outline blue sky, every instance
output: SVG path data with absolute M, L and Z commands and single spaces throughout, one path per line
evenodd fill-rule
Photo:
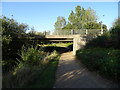
M 109 27 L 107 28 L 110 28 L 113 22 L 118 16 L 118 3 L 116 2 L 3 2 L 2 5 L 2 14 L 10 18 L 14 18 L 16 20 L 21 23 L 25 23 L 29 25 L 29 27 L 34 27 L 36 31 L 40 31 L 41 32 L 45 30 L 51 30 L 51 32 L 54 28 L 54 24 L 58 16 L 63 16 L 67 19 L 71 11 L 71 10 L 75 10 L 75 8 L 78 4 L 79 5 L 85 8 L 86 10 L 89 6 L 90 7 L 94 10 L 95 10 L 97 15 L 99 16 L 99 20 L 97 21 L 101 21 Z M 102 15 L 105 15 L 103 18 Z M 13 17 L 11 16 L 12 14 L 13 16 Z

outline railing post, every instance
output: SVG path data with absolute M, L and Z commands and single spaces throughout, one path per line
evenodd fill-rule
M 86 28 L 85 32 L 86 30 L 85 34 L 87 35 L 88 34 L 88 30 Z
M 103 33 L 103 29 L 101 27 L 101 36 Z
M 73 29 L 73 36 L 75 34 Z
M 44 33 L 45 37 L 46 35 L 46 30 Z
M 103 33 L 103 29 L 102 26 L 103 28 L 102 24 L 102 20 L 101 22 L 101 36 Z

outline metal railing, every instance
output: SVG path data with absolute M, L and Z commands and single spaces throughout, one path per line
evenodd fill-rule
M 85 35 L 100 35 L 101 34 L 101 30 L 99 29 L 79 29 L 75 30 L 76 29 L 72 30 L 53 30 L 55 31 L 51 34 L 54 35 L 78 35 L 76 34 Z

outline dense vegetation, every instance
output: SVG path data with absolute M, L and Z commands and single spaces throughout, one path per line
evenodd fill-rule
M 98 37 L 90 41 L 86 44 L 85 48 L 77 51 L 76 54 L 77 58 L 79 58 L 83 64 L 87 67 L 88 67 L 89 70 L 96 71 L 110 79 L 117 81 L 120 81 L 120 26 L 118 20 L 116 20 L 113 26 L 109 32 L 107 32 L 101 36 Z
M 107 32 L 101 36 L 99 36 L 91 41 L 88 42 L 85 47 L 87 48 L 96 47 L 109 48 L 120 49 L 120 26 L 118 25 L 119 26 L 112 27 L 110 31 L 108 32 Z
M 3 73 L 13 69 L 16 65 L 18 63 L 17 59 L 20 59 L 20 56 L 18 55 L 18 51 L 20 51 L 22 46 L 25 45 L 25 46 L 29 46 L 31 44 L 27 44 L 29 43 L 29 38 L 28 38 L 26 33 L 25 33 L 28 28 L 28 25 L 21 23 L 23 24 L 21 24 L 17 22 L 13 19 L 10 19 L 6 17 L 2 17 L 0 20 L 2 23 L 2 55 L 3 69 Z
M 86 49 L 78 50 L 76 54 L 77 56 L 81 61 L 89 70 L 93 71 L 97 71 L 101 74 L 107 77 L 108 78 L 113 78 L 111 79 L 118 81 L 116 80 L 120 80 L 120 63 L 119 65 L 120 61 L 120 50 L 109 49 L 101 48 L 91 48 L 93 49 L 89 48 L 91 49 Z
M 51 79 L 50 82 L 46 82 L 45 86 L 50 87 L 48 88 L 52 88 L 54 81 L 55 72 L 58 60 L 59 60 L 59 54 L 55 51 L 52 53 L 46 53 L 39 50 L 35 49 L 32 47 L 27 49 L 27 50 L 23 47 L 21 51 L 21 55 L 22 61 L 20 61 L 18 65 L 15 69 L 14 71 L 4 75 L 3 78 L 3 88 L 18 88 L 29 87 L 33 88 L 34 84 L 35 86 L 38 81 L 39 85 L 41 83 L 44 81 L 46 76 L 41 75 L 43 74 L 43 73 L 46 69 L 46 68 L 53 68 L 53 71 L 51 71 L 47 73 L 48 75 L 52 73 L 51 77 L 53 78 L 49 77 L 46 79 Z M 40 79 L 42 76 L 42 80 L 41 81 L 37 80 Z M 46 88 L 40 85 L 39 88 L 42 87 Z M 49 63 L 51 66 L 49 67 Z M 50 84 L 52 85 L 49 86 L 49 84 Z M 48 86 L 47 85 L 48 83 Z
M 104 32 L 106 32 L 107 28 L 108 27 L 104 24 L 101 23 L 103 22 L 97 22 L 98 18 L 98 16 L 97 16 L 95 11 L 94 10 L 90 8 L 86 9 L 80 6 L 76 6 L 75 9 L 75 11 L 71 10 L 71 13 L 69 14 L 68 21 L 66 21 L 64 17 L 60 16 L 57 17 L 57 20 L 54 25 L 55 29 L 55 32 L 53 33 L 56 33 L 60 34 L 66 31 L 66 32 L 72 30 L 78 31 L 76 30 L 78 30 L 82 33 L 80 34 L 84 34 L 83 31 L 84 33 L 86 29 L 90 29 L 90 33 L 91 31 L 93 35 L 92 36 L 98 35 L 101 33 L 96 33 L 96 31 L 99 32 L 100 32 L 102 26 Z M 92 32 L 92 31 L 94 28 L 95 30 Z M 97 30 L 98 28 L 98 31 Z M 88 33 L 89 35 L 89 32 Z
M 2 30 L 2 70 L 3 78 L 2 82 L 3 88 L 20 88 L 27 87 L 25 88 L 31 87 L 47 87 L 52 88 L 54 83 L 55 75 L 56 70 L 59 58 L 59 54 L 55 51 L 51 52 L 43 52 L 40 47 L 40 49 L 38 49 L 37 44 L 40 43 L 36 40 L 34 40 L 35 36 L 34 38 L 35 35 L 41 35 L 39 36 L 43 37 L 45 36 L 41 33 L 38 33 L 34 31 L 33 30 L 28 33 L 25 31 L 29 29 L 28 25 L 21 23 L 19 23 L 13 19 L 8 18 L 6 17 L 2 17 L 0 20 L 2 23 L 2 27 L 0 27 Z M 49 75 L 50 73 L 50 76 L 46 78 L 46 75 Z M 47 70 L 52 69 L 52 71 L 49 71 Z M 46 83 L 43 83 L 45 79 Z M 38 84 L 42 84 L 40 85 L 38 86 Z
M 30 32 L 26 34 L 26 32 L 29 28 L 29 26 L 23 23 L 18 23 L 16 20 L 8 18 L 3 16 L 4 17 L 0 18 L 0 22 L 2 22 L 2 26 L 0 26 L 0 30 L 2 31 L 2 56 L 3 84 L 3 88 L 20 88 L 24 87 L 39 88 L 43 87 L 44 88 L 48 87 L 52 88 L 53 86 L 54 81 L 55 77 L 55 73 L 57 66 L 59 58 L 59 56 L 58 52 L 54 51 L 56 49 L 57 51 L 65 49 L 61 47 L 59 49 L 55 46 L 48 46 L 45 48 L 37 47 L 37 46 L 39 42 L 38 41 L 34 39 L 34 36 L 41 35 L 39 36 L 44 37 L 43 33 L 38 32 L 34 31 L 33 27 Z M 85 48 L 76 52 L 77 57 L 85 64 L 85 66 L 92 70 L 98 71 L 99 73 L 109 77 L 115 80 L 120 80 L 120 70 L 119 72 L 120 66 L 120 27 L 119 23 L 120 19 L 117 19 L 114 23 L 114 24 L 110 31 L 105 33 L 101 36 L 99 36 L 96 38 L 90 41 L 86 44 Z M 66 30 L 76 29 L 74 30 L 80 29 L 84 30 L 85 29 L 94 29 L 96 30 L 101 28 L 101 22 L 97 22 L 97 17 L 95 11 L 90 8 L 86 9 L 86 10 L 83 8 L 79 6 L 75 7 L 75 12 L 73 11 L 72 10 L 68 18 L 68 22 L 67 23 L 64 17 L 58 17 L 56 22 L 55 23 L 55 30 Z M 106 25 L 102 25 L 104 26 L 102 27 L 104 31 L 108 28 L 107 27 Z M 72 44 L 69 43 L 69 44 L 65 46 L 68 46 L 68 48 L 72 48 Z M 90 33 L 91 36 L 96 36 L 96 31 L 92 34 Z

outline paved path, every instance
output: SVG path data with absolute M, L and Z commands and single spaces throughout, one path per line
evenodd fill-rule
M 104 79 L 94 72 L 91 72 L 86 69 L 80 62 L 79 60 L 75 60 L 75 56 L 71 54 L 73 54 L 73 52 L 66 52 L 68 53 L 63 53 L 61 56 L 60 60 L 59 61 L 58 68 L 56 74 L 56 80 L 54 86 L 54 88 L 117 88 L 118 86 L 118 85 L 110 81 Z

